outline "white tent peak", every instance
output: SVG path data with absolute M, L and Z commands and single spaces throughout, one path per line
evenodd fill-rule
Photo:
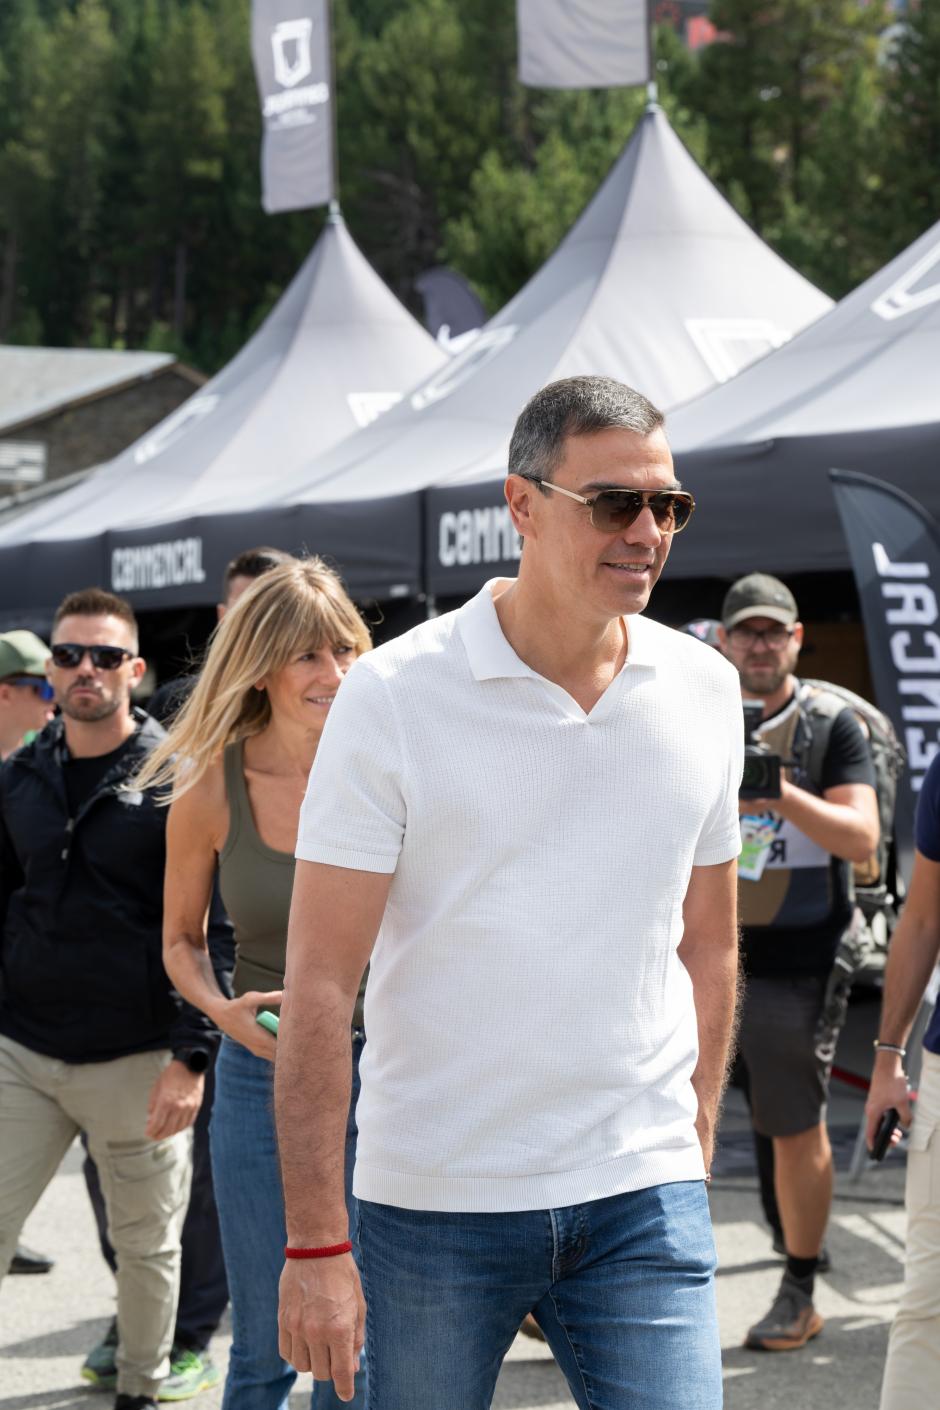
M 476 480 L 504 473 L 511 427 L 523 405 L 541 385 L 568 375 L 601 373 L 631 384 L 667 410 L 718 382 L 825 313 L 832 302 L 770 250 L 720 195 L 675 133 L 662 109 L 650 104 L 602 185 L 549 259 L 467 347 L 381 420 L 314 461 L 278 489 L 281 502 L 363 498 L 465 479 Z
M 332 212 L 308 256 L 269 314 L 231 362 L 176 411 L 82 483 L 28 511 L 0 529 L 0 543 L 21 542 L 30 536 L 60 540 L 190 513 L 211 501 L 232 504 L 244 495 L 275 496 L 279 484 L 312 459 L 386 411 L 406 391 L 448 361 L 445 354 L 384 283 L 360 251 L 338 210 Z

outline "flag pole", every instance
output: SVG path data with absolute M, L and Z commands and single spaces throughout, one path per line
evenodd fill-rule
M 648 106 L 658 103 L 658 85 L 656 79 L 655 57 L 653 0 L 646 0 L 646 29 L 648 64 L 648 78 L 646 87 Z
M 332 159 L 332 180 L 333 192 L 328 209 L 328 217 L 332 222 L 342 218 L 339 196 L 339 156 L 338 133 L 338 102 L 336 72 L 335 16 L 336 12 L 335 0 L 327 0 L 327 10 L 329 21 L 330 55 L 331 115 L 332 128 L 331 135 Z

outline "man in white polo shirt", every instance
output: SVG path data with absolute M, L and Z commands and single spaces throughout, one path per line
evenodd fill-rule
M 737 674 L 715 651 L 640 616 L 693 501 L 677 485 L 660 413 L 639 393 L 603 377 L 577 377 L 545 387 L 523 410 L 511 441 L 506 496 L 524 547 L 518 580 L 492 582 L 460 610 L 429 622 L 360 659 L 349 673 L 325 728 L 302 810 L 276 1078 L 277 1123 L 289 1238 L 280 1303 L 281 1354 L 351 1398 L 367 1303 L 370 1384 L 381 1388 L 381 1410 L 486 1410 L 502 1360 L 525 1314 L 534 1312 L 582 1410 L 718 1410 L 722 1393 L 713 1288 L 714 1252 L 705 1188 L 733 1018 L 736 979 L 735 866 L 743 734 Z M 371 955 L 355 1185 L 360 1210 L 361 1277 L 348 1251 L 342 1147 L 349 1094 L 349 1023 L 359 978 Z

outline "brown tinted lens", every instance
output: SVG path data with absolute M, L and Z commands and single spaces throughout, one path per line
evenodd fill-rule
M 618 532 L 632 525 L 643 508 L 643 494 L 639 491 L 602 491 L 594 499 L 591 515 L 593 525 L 602 532 Z
M 679 532 L 687 524 L 692 512 L 692 500 L 687 496 L 673 492 L 665 492 L 660 495 L 652 496 L 649 501 L 649 505 L 654 515 L 658 527 L 664 532 Z
M 692 499 L 684 494 L 668 491 L 656 494 L 640 491 L 602 491 L 595 499 L 592 511 L 592 523 L 603 532 L 618 532 L 632 525 L 646 504 L 651 510 L 658 528 L 663 532 L 678 532 L 687 524 L 692 511 Z

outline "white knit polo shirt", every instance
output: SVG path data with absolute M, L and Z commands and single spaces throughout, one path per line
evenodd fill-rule
M 697 1057 L 697 1028 L 690 980 L 676 953 L 682 934 L 682 905 L 692 868 L 727 862 L 740 851 L 737 792 L 742 766 L 743 729 L 738 674 L 703 643 L 641 617 L 630 616 L 627 663 L 588 715 L 564 690 L 524 665 L 502 634 L 489 585 L 458 611 L 428 622 L 355 662 L 331 708 L 301 811 L 298 859 L 394 875 L 367 987 L 355 1193 L 368 1200 L 414 1209 L 487 1212 L 560 1207 L 662 1183 L 703 1178 L 691 1076 Z

